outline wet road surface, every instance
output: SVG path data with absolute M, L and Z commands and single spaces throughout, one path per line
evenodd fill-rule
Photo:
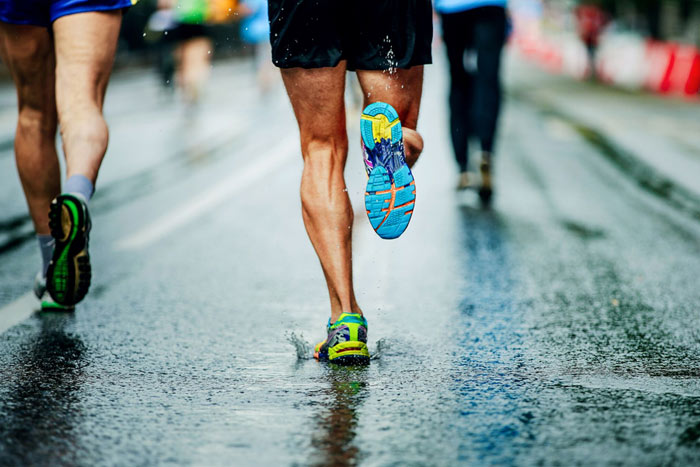
M 700 225 L 631 182 L 564 123 L 521 100 L 511 98 L 504 113 L 497 171 L 497 192 L 493 209 L 482 209 L 473 193 L 454 193 L 455 173 L 447 137 L 444 75 L 439 64 L 428 71 L 420 127 L 427 149 L 416 167 L 417 203 L 411 226 L 399 241 L 383 242 L 372 231 L 362 210 L 364 179 L 358 144 L 352 145 L 346 174 L 356 213 L 354 237 L 356 290 L 370 325 L 370 349 L 379 355 L 368 368 L 336 368 L 314 362 L 301 348 L 323 337 L 328 305 L 322 273 L 302 226 L 298 188 L 301 166 L 292 112 L 281 89 L 259 101 L 248 64 L 222 64 L 217 67 L 200 114 L 192 115 L 159 94 L 155 81 L 144 72 L 116 75 L 108 92 L 107 110 L 112 140 L 92 207 L 94 279 L 91 293 L 75 314 L 34 314 L 0 334 L 0 464 L 117 465 L 187 464 L 204 465 L 591 465 L 689 465 L 700 459 Z M 25 301 L 38 261 L 10 152 L 0 154 L 1 191 L 0 313 Z M 350 127 L 351 142 L 360 141 L 357 124 Z M 509 77 L 512 90 L 520 86 L 517 75 Z

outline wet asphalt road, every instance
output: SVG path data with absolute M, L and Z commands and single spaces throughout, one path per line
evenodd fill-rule
M 112 140 L 92 207 L 94 227 L 90 245 L 96 275 L 90 295 L 74 314 L 35 314 L 0 334 L 0 465 L 356 465 L 690 465 L 700 460 L 700 225 L 639 188 L 564 123 L 521 100 L 511 99 L 505 109 L 497 170 L 498 189 L 492 210 L 482 209 L 473 193 L 454 193 L 455 176 L 446 131 L 444 77 L 439 64 L 428 71 L 420 126 L 427 148 L 415 170 L 418 200 L 411 226 L 399 241 L 383 242 L 372 231 L 362 210 L 364 179 L 358 145 L 353 145 L 346 173 L 355 208 L 354 261 L 358 299 L 370 322 L 370 347 L 378 356 L 368 368 L 335 368 L 312 361 L 302 347 L 323 337 L 328 304 L 322 273 L 302 226 L 298 188 L 301 165 L 292 113 L 281 89 L 260 101 L 248 64 L 218 64 L 201 112 L 194 115 L 160 94 L 154 78 L 142 70 L 114 77 L 106 105 Z M 26 298 L 38 261 L 12 159 L 6 148 L 0 155 L 0 308 Z M 512 90 L 522 86 L 513 64 L 509 80 Z M 11 106 L 13 93 L 5 88 L 0 103 Z M 358 125 L 350 126 L 350 139 L 359 142 Z

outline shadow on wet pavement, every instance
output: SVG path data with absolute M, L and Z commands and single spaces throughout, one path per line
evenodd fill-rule
M 353 367 L 343 368 L 328 365 L 324 377 L 329 385 L 321 397 L 327 398 L 327 403 L 322 406 L 315 418 L 317 422 L 311 431 L 311 446 L 313 450 L 309 461 L 311 465 L 326 466 L 330 465 L 345 466 L 358 465 L 362 459 L 361 447 L 355 441 L 358 428 L 358 410 L 369 393 L 368 372 L 366 367 Z
M 78 335 L 70 331 L 74 316 L 70 314 L 58 314 L 38 313 L 31 319 L 38 321 L 38 331 L 24 342 L 15 359 L 2 369 L 3 389 L 5 396 L 0 404 L 0 436 L 4 441 L 0 456 L 0 464 L 5 465 L 31 464 L 42 465 L 49 463 L 62 464 L 75 464 L 81 448 L 76 441 L 75 430 L 84 416 L 80 408 L 79 392 L 83 381 L 83 367 L 86 363 L 87 349 Z

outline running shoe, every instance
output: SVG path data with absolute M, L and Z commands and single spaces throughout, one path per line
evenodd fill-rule
M 65 306 L 73 306 L 82 300 L 88 292 L 91 280 L 91 268 L 88 250 L 88 243 L 91 224 L 86 202 L 73 194 L 62 194 L 52 201 L 49 214 L 49 225 L 52 235 L 56 241 L 52 259 L 48 267 L 46 284 L 48 292 L 56 303 Z
M 397 111 L 389 103 L 377 102 L 366 107 L 361 118 L 361 132 L 365 167 L 369 178 L 367 184 L 365 198 L 365 205 L 371 225 L 378 235 L 385 239 L 393 239 L 399 237 L 406 229 L 410 221 L 415 202 L 415 183 L 411 171 L 406 163 L 401 125 Z
M 468 189 L 472 187 L 471 177 L 469 172 L 465 171 L 460 173 L 457 186 L 456 185 L 456 190 L 461 191 Z
M 40 302 L 40 310 L 43 311 L 68 312 L 74 311 L 74 306 L 66 306 L 56 303 L 51 297 L 46 288 L 46 279 L 40 271 L 36 276 L 33 289 L 36 296 Z
M 370 357 L 367 345 L 367 331 L 368 327 L 366 319 L 360 314 L 343 313 L 333 325 L 329 320 L 327 327 L 327 338 L 315 346 L 314 357 L 318 360 L 344 365 L 365 365 L 369 363 Z

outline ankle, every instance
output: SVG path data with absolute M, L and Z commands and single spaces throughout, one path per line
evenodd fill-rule
M 94 184 L 85 176 L 81 174 L 76 174 L 70 176 L 66 182 L 64 190 L 66 193 L 70 193 L 74 195 L 78 195 L 86 203 L 90 200 L 94 192 Z

